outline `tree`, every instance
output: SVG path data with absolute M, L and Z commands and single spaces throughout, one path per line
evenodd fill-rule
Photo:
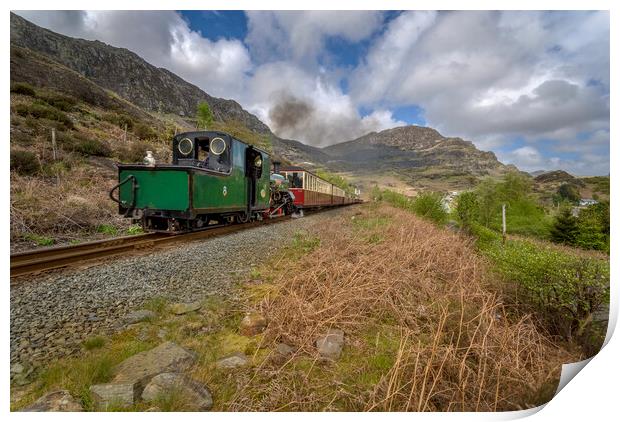
M 558 195 L 562 198 L 574 203 L 580 201 L 580 194 L 576 186 L 572 184 L 565 183 L 561 185 L 558 189 Z
M 564 208 L 560 214 L 556 218 L 554 225 L 551 229 L 550 233 L 552 240 L 558 243 L 562 243 L 571 245 L 575 244 L 576 239 L 579 233 L 579 228 L 577 223 L 577 219 L 573 216 L 570 208 Z
M 198 129 L 202 128 L 206 129 L 213 124 L 213 117 L 208 103 L 203 101 L 198 104 L 197 111 L 197 117 Z

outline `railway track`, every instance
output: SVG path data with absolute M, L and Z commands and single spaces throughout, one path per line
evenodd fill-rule
M 11 278 L 44 272 L 56 269 L 76 267 L 93 264 L 103 259 L 115 256 L 145 253 L 169 245 L 219 236 L 268 224 L 291 220 L 289 216 L 242 224 L 215 226 L 194 232 L 176 234 L 152 233 L 116 238 L 107 240 L 87 242 L 82 244 L 48 248 L 12 254 L 10 258 L 10 274 Z

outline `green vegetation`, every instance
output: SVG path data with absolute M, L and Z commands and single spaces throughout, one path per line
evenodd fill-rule
M 559 187 L 557 192 L 559 199 L 568 201 L 572 203 L 577 203 L 580 199 L 580 195 L 578 187 L 573 184 L 568 183 L 564 183 Z
M 54 239 L 50 237 L 42 236 L 35 234 L 28 234 L 24 236 L 26 240 L 32 241 L 36 243 L 39 246 L 50 246 L 54 244 L 55 243 Z
M 471 192 L 462 193 L 457 200 L 455 212 L 457 218 L 464 227 L 469 226 L 475 222 L 496 231 L 502 231 L 502 221 L 501 212 L 502 204 L 506 204 L 507 233 L 512 234 L 518 234 L 545 238 L 549 238 L 549 234 L 552 224 L 552 218 L 546 212 L 543 206 L 539 205 L 531 191 L 531 179 L 518 173 L 509 173 L 500 180 L 488 178 L 484 180 Z
M 35 118 L 52 120 L 61 123 L 65 128 L 70 129 L 74 127 L 72 120 L 63 112 L 41 100 L 37 100 L 30 104 L 23 104 L 25 103 L 16 104 L 13 108 L 18 115 L 25 117 L 30 116 Z
M 128 130 L 133 130 L 134 121 L 131 116 L 125 113 L 119 112 L 109 112 L 105 113 L 101 116 L 101 119 L 117 126 L 120 128 L 124 129 L 126 125 Z
M 587 351 L 599 350 L 605 335 L 604 328 L 593 320 L 593 314 L 609 303 L 610 273 L 609 261 L 598 256 L 589 256 L 569 248 L 562 248 L 549 243 L 523 240 L 509 240 L 503 245 L 499 234 L 478 225 L 475 230 L 479 250 L 493 262 L 494 268 L 517 287 L 520 299 L 531 306 L 545 321 L 552 332 L 568 339 L 576 338 Z
M 554 226 L 551 232 L 551 238 L 555 242 L 578 247 L 585 249 L 593 249 L 609 252 L 610 248 L 610 211 L 608 202 L 602 202 L 579 210 L 578 216 L 574 217 L 569 209 L 565 208 L 555 219 Z
M 126 233 L 129 235 L 136 235 L 144 233 L 144 230 L 139 226 L 135 225 L 130 227 L 126 230 Z
M 11 86 L 11 88 L 10 92 L 12 93 L 24 95 L 34 97 L 36 96 L 36 92 L 34 89 L 30 84 L 26 83 L 16 83 Z
M 16 150 L 10 150 L 10 169 L 22 175 L 34 175 L 40 170 L 40 166 L 36 154 L 28 151 Z
M 102 224 L 97 227 L 97 232 L 100 233 L 108 235 L 112 235 L 114 236 L 118 234 L 118 232 L 117 228 L 111 225 L 106 224 Z
M 438 224 L 445 224 L 448 219 L 448 214 L 442 203 L 442 198 L 441 194 L 433 192 L 425 192 L 418 195 L 414 198 L 410 198 L 402 194 L 388 190 L 380 190 L 376 188 L 371 192 L 371 196 L 377 200 L 382 200 L 387 202 L 394 206 L 408 210 L 419 216 L 432 221 Z
M 339 175 L 335 174 L 323 169 L 318 169 L 314 172 L 317 176 L 339 187 L 349 194 L 353 194 L 355 190 L 354 186 L 353 186 L 343 177 Z
M 209 104 L 203 101 L 198 104 L 196 116 L 197 116 L 198 129 L 208 129 L 213 123 L 213 118 L 211 110 Z
M 143 140 L 154 140 L 158 138 L 158 133 L 150 126 L 144 123 L 139 122 L 135 124 L 132 131 L 133 131 L 134 135 Z
M 99 336 L 95 336 L 87 339 L 83 342 L 83 345 L 84 349 L 89 350 L 98 349 L 104 346 L 105 344 L 105 340 L 103 337 Z

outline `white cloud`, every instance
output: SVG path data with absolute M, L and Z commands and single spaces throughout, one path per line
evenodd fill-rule
M 382 22 L 381 13 L 376 11 L 249 11 L 245 13 L 248 18 L 248 33 L 245 41 L 251 48 L 253 53 L 259 61 L 266 61 L 287 59 L 308 64 L 315 64 L 317 56 L 323 54 L 326 37 L 341 37 L 350 42 L 358 42 L 368 37 L 379 28 Z

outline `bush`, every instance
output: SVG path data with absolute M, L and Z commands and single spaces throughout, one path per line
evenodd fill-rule
M 15 83 L 11 88 L 11 93 L 19 94 L 34 97 L 36 96 L 36 92 L 34 88 L 29 84 L 25 83 Z
M 157 138 L 157 132 L 147 125 L 143 123 L 136 123 L 133 129 L 133 133 L 139 138 L 143 140 L 153 140 Z
M 33 175 L 37 173 L 40 169 L 39 163 L 36 155 L 32 152 L 16 150 L 12 150 L 10 153 L 10 169 L 22 175 Z
M 112 155 L 112 151 L 108 144 L 102 141 L 85 137 L 85 136 L 78 134 L 72 135 L 68 133 L 59 133 L 56 139 L 63 149 L 86 155 L 109 157 Z
M 125 125 L 127 125 L 127 129 L 130 130 L 133 128 L 134 124 L 132 117 L 125 113 L 121 113 L 109 112 L 111 113 L 106 113 L 102 116 L 102 120 L 106 121 L 124 129 Z
M 75 98 L 60 94 L 49 94 L 40 97 L 50 105 L 62 111 L 67 112 L 73 111 L 78 101 Z
M 484 244 L 483 251 L 495 264 L 497 269 L 510 280 L 517 283 L 523 296 L 549 324 L 556 333 L 570 339 L 573 335 L 581 335 L 588 324 L 592 324 L 592 314 L 609 302 L 609 261 L 586 257 L 550 246 L 546 246 L 525 241 L 508 241 L 504 246 L 499 242 L 488 242 Z
M 479 206 L 476 194 L 470 191 L 461 193 L 457 198 L 456 203 L 456 211 L 457 217 L 463 228 L 469 228 L 479 219 Z
M 433 192 L 429 193 L 422 193 L 415 197 L 412 203 L 412 209 L 417 215 L 431 220 L 439 224 L 444 224 L 448 218 L 448 214 L 442 203 L 442 195 L 438 193 Z
M 31 104 L 18 104 L 14 106 L 14 111 L 19 115 L 24 117 L 31 116 L 37 118 L 43 118 L 62 123 L 65 128 L 69 129 L 73 128 L 73 122 L 65 113 L 49 105 L 42 101 L 38 100 Z

